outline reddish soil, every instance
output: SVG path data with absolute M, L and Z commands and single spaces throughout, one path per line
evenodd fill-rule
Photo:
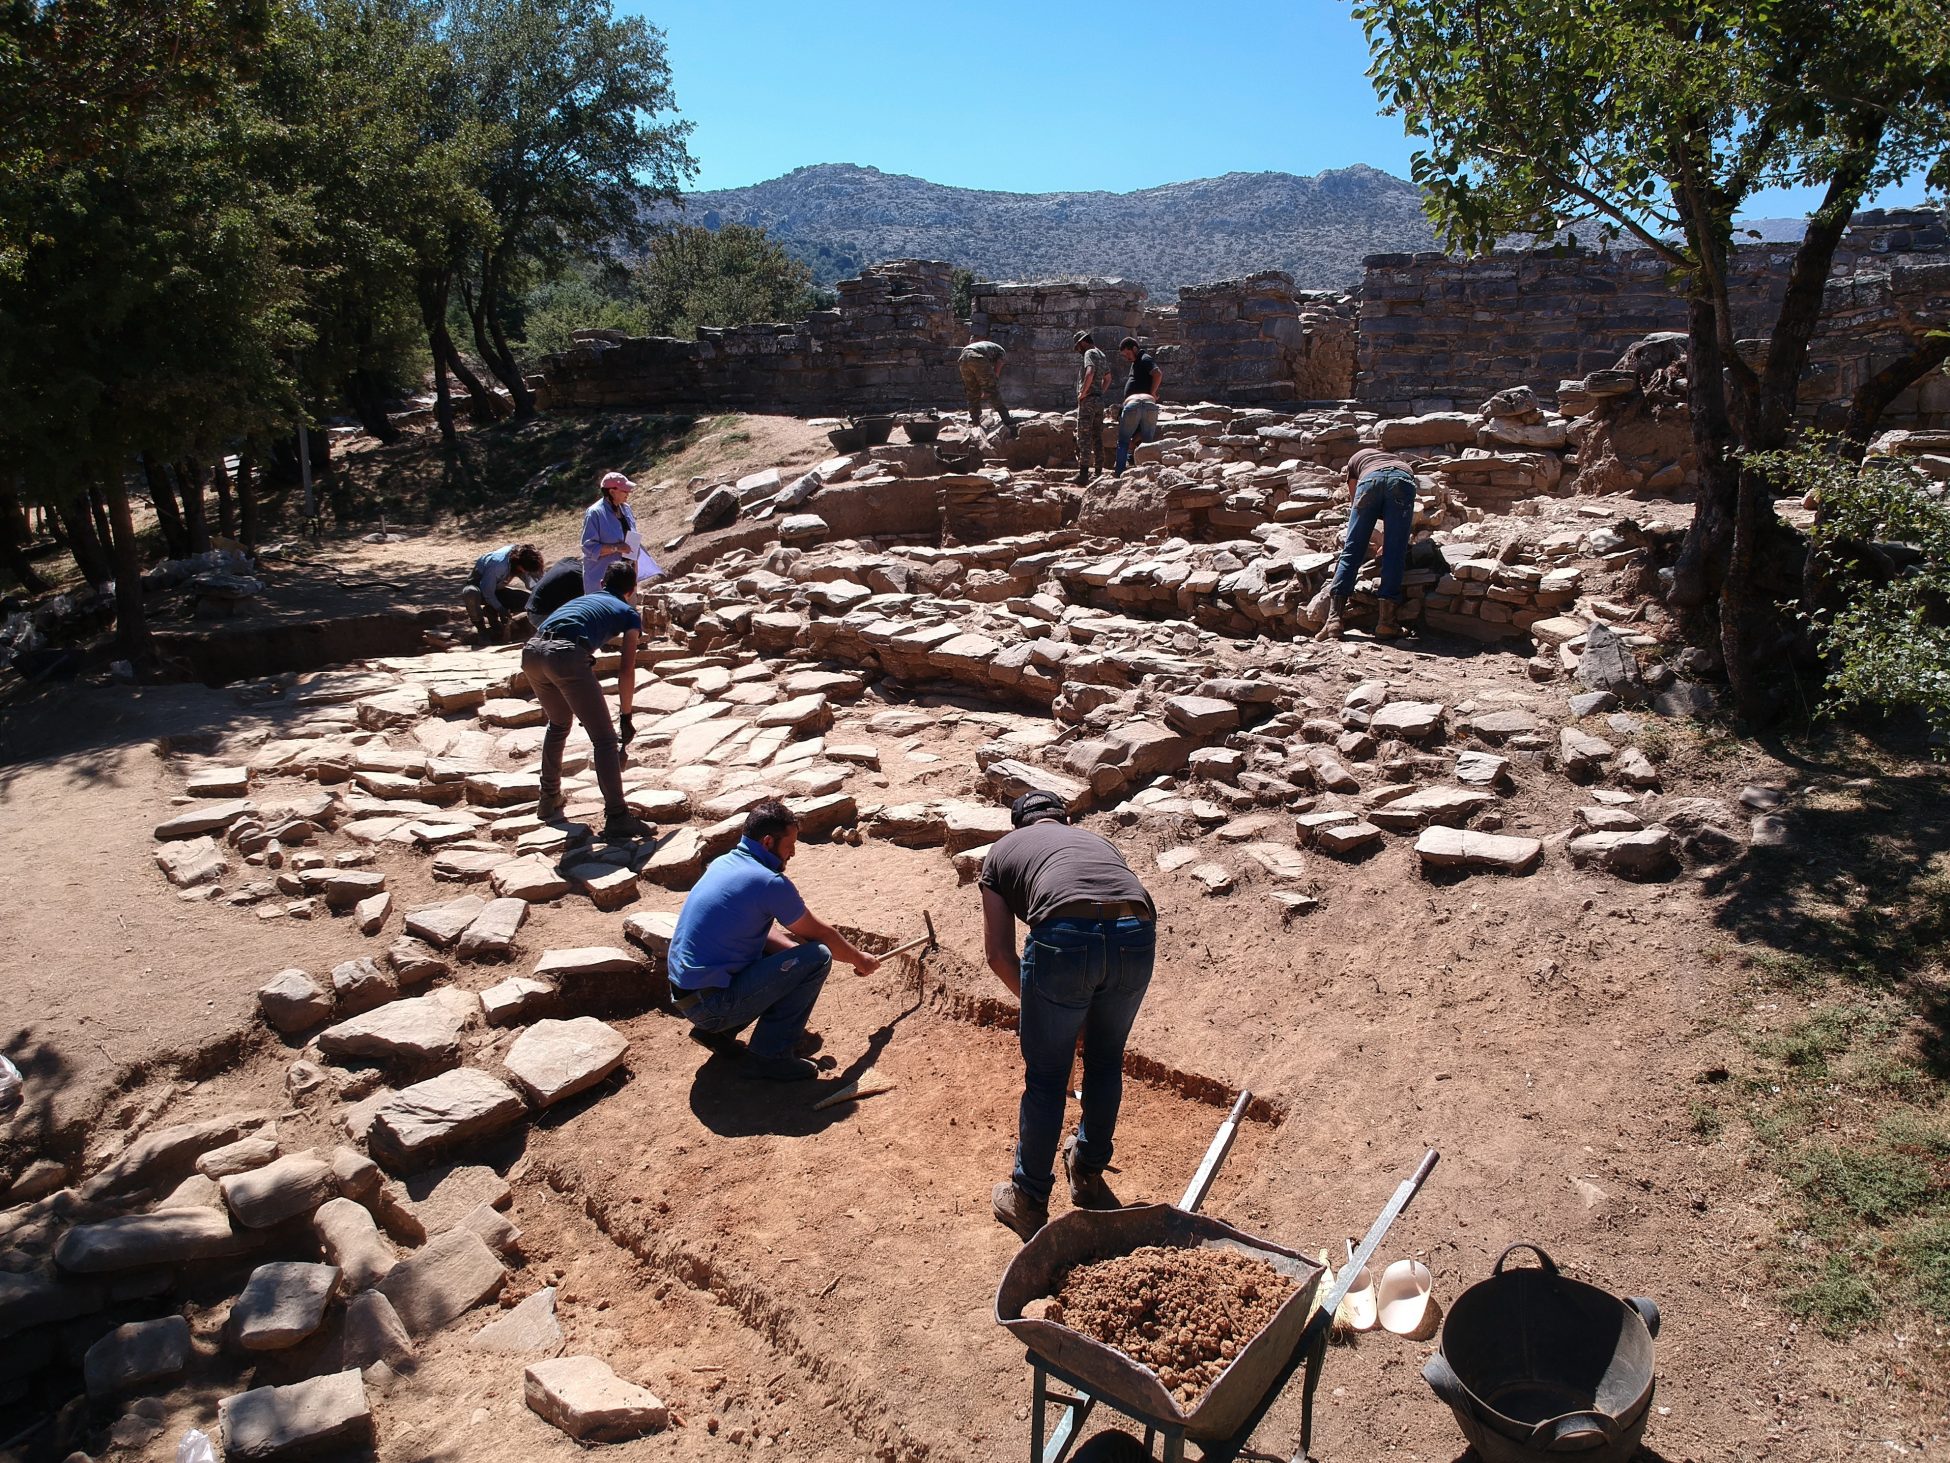
M 1942 1449 L 1945 1338 L 1872 1330 L 1852 1343 L 1829 1341 L 1780 1311 L 1765 1270 L 1779 1187 L 1738 1132 L 1696 1137 L 1687 1110 L 1702 1076 L 1721 1064 L 1750 979 L 1726 953 L 1756 936 L 1772 864 L 1640 887 L 1547 862 L 1534 877 L 1423 881 L 1403 839 L 1354 865 L 1308 856 L 1318 913 L 1285 922 L 1249 863 L 1224 900 L 1154 863 L 1161 839 L 1097 817 L 1159 898 L 1161 960 L 1132 1041 L 1146 1079 L 1130 1084 L 1112 1183 L 1128 1201 L 1175 1198 L 1240 1086 L 1270 1099 L 1277 1121 L 1249 1121 L 1205 1207 L 1227 1222 L 1309 1254 L 1360 1233 L 1428 1147 L 1443 1161 L 1377 1257 L 1424 1259 L 1446 1305 L 1516 1239 L 1539 1242 L 1565 1270 L 1619 1293 L 1652 1294 L 1665 1312 L 1649 1456 L 1674 1460 L 1818 1459 Z M 931 911 L 945 949 L 926 961 L 920 1003 L 904 960 L 865 980 L 836 970 L 815 1017 L 835 1076 L 872 1064 L 897 1085 L 887 1094 L 815 1114 L 805 1092 L 745 1083 L 655 1012 L 617 1022 L 632 1044 L 625 1071 L 490 1157 L 512 1180 L 525 1257 L 505 1300 L 554 1283 L 568 1351 L 591 1351 L 670 1401 L 682 1425 L 619 1450 L 622 1457 L 720 1457 L 726 1448 L 815 1460 L 1020 1457 L 1028 1442 L 1029 1370 L 992 1315 L 993 1288 L 1016 1243 L 987 1213 L 988 1186 L 1007 1171 L 1020 1069 L 1003 991 L 980 965 L 980 906 L 938 851 L 809 843 L 791 873 L 828 919 L 896 941 Z M 29 1076 L 29 1111 L 6 1134 L 9 1175 L 42 1153 L 97 1158 L 125 1134 L 222 1110 L 284 1111 L 283 1070 L 295 1053 L 254 1022 L 255 987 L 287 964 L 317 972 L 376 947 L 340 918 L 300 923 L 177 898 L 156 875 L 150 831 L 181 784 L 156 739 L 213 731 L 234 750 L 280 716 L 210 689 L 81 688 L 48 691 L 0 720 L 5 861 L 0 863 L 0 1039 Z M 430 1342 L 416 1371 L 374 1389 L 382 1460 L 571 1458 L 581 1451 L 522 1405 L 519 1360 L 470 1351 L 477 1315 Z M 1431 1343 L 1372 1333 L 1329 1352 L 1314 1447 L 1323 1459 L 1452 1459 L 1461 1434 L 1418 1375 Z M 1440 655 L 1359 646 L 1319 691 L 1333 705 L 1352 680 L 1387 674 L 1437 699 L 1542 696 L 1507 654 Z M 928 731 L 884 748 L 886 801 L 967 793 L 985 724 L 934 705 Z M 1748 780 L 1818 785 L 1823 776 L 1739 744 L 1677 734 L 1666 791 L 1726 796 Z M 251 1375 L 213 1345 L 228 1302 L 214 1291 L 195 1317 L 206 1350 L 158 1440 L 116 1456 L 168 1460 L 183 1426 L 213 1426 L 215 1402 Z M 575 899 L 534 911 L 512 967 L 463 967 L 459 981 L 479 989 L 552 947 L 621 943 L 622 918 Z M 1562 828 L 1572 790 L 1521 792 L 1503 807 L 1511 831 Z M 380 853 L 403 908 L 451 895 L 416 854 Z M 1286 1456 L 1299 1434 L 1299 1388 L 1278 1403 L 1255 1439 L 1262 1454 Z M 338 1141 L 311 1109 L 280 1120 L 286 1149 Z M 676 906 L 650 888 L 633 910 Z

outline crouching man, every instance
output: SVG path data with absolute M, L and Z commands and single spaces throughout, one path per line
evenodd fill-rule
M 818 1069 L 808 1056 L 819 1044 L 806 1025 L 836 955 L 864 976 L 880 964 L 807 909 L 784 869 L 797 851 L 798 819 L 780 800 L 762 802 L 748 813 L 739 845 L 713 861 L 684 902 L 669 949 L 668 972 L 673 1007 L 693 1024 L 692 1038 L 715 1051 L 734 1056 L 740 1049 L 737 1033 L 756 1022 L 741 1069 L 747 1077 L 798 1082 L 816 1077 Z
M 1062 1153 L 1072 1205 L 1106 1210 L 1120 1205 L 1102 1175 L 1110 1163 L 1122 1092 L 1122 1062 L 1129 1035 L 1152 976 L 1155 953 L 1155 908 L 1150 896 L 1120 854 L 1100 835 L 1071 826 L 1060 798 L 1036 789 L 1017 798 L 1010 808 L 1014 830 L 996 842 L 984 859 L 980 877 L 986 962 L 1020 1003 L 1019 1036 L 1025 1071 L 1012 1179 L 995 1185 L 991 1204 L 996 1219 L 1027 1240 L 1046 1222 L 1072 1064 L 1080 1034 L 1083 1042 L 1082 1115 L 1077 1133 Z M 1029 928 L 1019 957 L 1014 947 L 1014 924 L 1019 920 Z

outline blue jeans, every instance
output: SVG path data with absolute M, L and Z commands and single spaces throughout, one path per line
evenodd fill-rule
M 684 1013 L 696 1028 L 709 1033 L 735 1033 L 756 1020 L 757 1026 L 748 1043 L 749 1054 L 762 1059 L 788 1055 L 806 1030 L 806 1023 L 832 966 L 832 954 L 821 942 L 809 941 L 763 958 L 737 971 L 727 987 L 698 990 L 698 1001 Z
M 1133 439 L 1149 442 L 1156 437 L 1160 406 L 1156 400 L 1147 397 L 1127 399 L 1120 408 L 1115 463 L 1115 472 L 1120 474 L 1129 463 Z
M 1350 509 L 1346 539 L 1331 589 L 1332 597 L 1343 598 L 1351 596 L 1377 520 L 1383 524 L 1383 546 L 1380 558 L 1380 582 L 1378 598 L 1400 602 L 1403 597 L 1402 580 L 1415 509 L 1416 481 L 1412 475 L 1399 469 L 1383 469 L 1359 480 Z
M 1126 918 L 1117 920 L 1061 919 L 1038 924 L 1030 931 L 1022 952 L 1019 1038 L 1026 1069 L 1012 1182 L 1025 1193 L 1046 1203 L 1054 1182 L 1053 1167 L 1061 1134 L 1069 1078 L 1080 1033 L 1083 1039 L 1082 1118 L 1074 1160 L 1079 1168 L 1100 1170 L 1109 1166 L 1122 1092 L 1122 1063 L 1127 1040 L 1152 975 L 1155 953 L 1155 925 L 1149 921 Z

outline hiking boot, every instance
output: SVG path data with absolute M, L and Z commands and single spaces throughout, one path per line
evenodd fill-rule
M 1079 469 L 1073 480 L 1075 485 L 1080 487 L 1087 486 L 1090 480 L 1090 475 L 1084 469 Z
M 1403 629 L 1397 622 L 1398 606 L 1395 601 L 1384 599 L 1378 601 L 1378 617 L 1377 624 L 1373 633 L 1376 638 L 1384 640 L 1398 638 L 1404 633 Z
M 814 1063 L 804 1058 L 788 1054 L 772 1057 L 748 1057 L 740 1070 L 745 1077 L 781 1082 L 795 1082 L 813 1080 L 819 1075 L 819 1069 Z
M 997 1221 L 1010 1229 L 1025 1241 L 1031 1239 L 1048 1221 L 1047 1203 L 1033 1198 L 1014 1185 L 1012 1181 L 1005 1181 L 995 1185 L 992 1191 L 992 1212 Z
M 1329 616 L 1314 637 L 1316 641 L 1338 640 L 1342 636 L 1348 600 L 1347 596 L 1332 596 Z
M 565 808 L 564 800 L 559 793 L 542 793 L 535 812 L 539 821 L 545 824 L 550 824 L 558 822 L 563 819 Z
M 1062 1162 L 1072 1204 L 1076 1208 L 1099 1210 L 1113 1210 L 1123 1207 L 1105 1179 L 1103 1170 L 1079 1167 L 1076 1163 L 1074 1153 L 1076 1141 L 1073 1136 L 1062 1148 Z
M 641 819 L 627 813 L 617 814 L 613 813 L 606 816 L 601 835 L 604 842 L 626 842 L 655 836 L 655 828 Z

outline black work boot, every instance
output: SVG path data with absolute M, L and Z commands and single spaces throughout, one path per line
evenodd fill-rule
M 626 811 L 607 813 L 600 837 L 606 842 L 627 842 L 654 836 L 656 828 Z
M 1026 1241 L 1034 1236 L 1048 1221 L 1047 1203 L 1033 1198 L 1014 1185 L 1013 1181 L 1004 1181 L 995 1185 L 992 1191 L 992 1211 L 998 1222 L 1009 1228 Z

